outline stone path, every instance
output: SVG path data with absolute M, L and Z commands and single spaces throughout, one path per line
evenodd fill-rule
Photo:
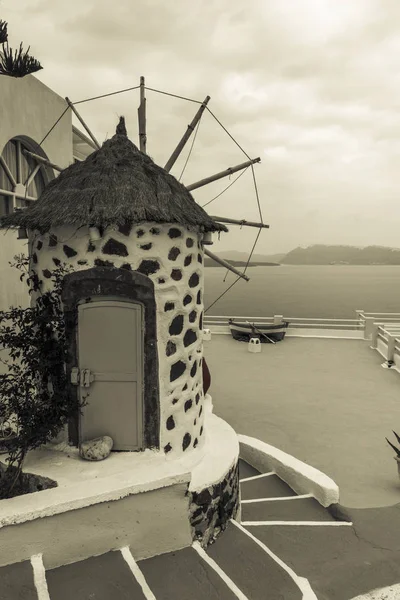
M 242 502 L 242 524 L 231 521 L 224 533 L 204 552 L 198 544 L 175 552 L 136 562 L 128 547 L 69 565 L 45 571 L 40 556 L 22 563 L 0 568 L 0 600 L 150 600 L 233 600 L 237 597 L 241 600 L 348 600 L 377 588 L 393 586 L 400 581 L 400 566 L 399 531 L 390 526 L 399 509 L 393 506 L 382 522 L 381 509 L 370 509 L 376 513 L 367 514 L 362 510 L 341 509 L 341 518 L 349 521 L 339 521 L 310 496 L 299 496 L 274 474 L 261 474 L 241 460 L 240 471 Z M 377 540 L 373 524 L 379 522 L 391 530 L 389 537 L 383 531 Z

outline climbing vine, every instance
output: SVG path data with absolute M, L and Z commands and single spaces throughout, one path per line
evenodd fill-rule
M 9 264 L 20 271 L 20 280 L 26 282 L 29 287 L 29 293 L 38 291 L 39 295 L 31 308 L 12 307 L 9 311 L 0 311 L 0 347 L 8 352 L 8 358 L 0 358 L 1 362 L 6 366 L 6 372 L 0 375 L 0 424 L 8 424 L 7 437 L 3 439 L 7 452 L 7 468 L 0 471 L 0 499 L 7 498 L 24 493 L 22 473 L 23 464 L 28 451 L 47 443 L 59 434 L 70 418 L 82 409 L 84 402 L 75 399 L 69 394 L 65 367 L 67 356 L 67 349 L 64 318 L 61 300 L 61 287 L 64 276 L 71 270 L 61 264 L 52 274 L 53 290 L 41 293 L 42 283 L 34 271 L 29 271 L 29 258 L 23 255 L 13 257 L 16 262 Z

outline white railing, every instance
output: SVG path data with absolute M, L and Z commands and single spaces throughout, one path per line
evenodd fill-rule
M 377 350 L 383 357 L 386 361 L 387 366 L 394 366 L 400 369 L 400 323 L 396 322 L 387 323 L 375 322 L 372 327 L 371 338 L 371 348 Z
M 288 317 L 281 315 L 275 315 L 271 317 L 236 316 L 206 315 L 204 319 L 204 326 L 209 328 L 218 327 L 228 327 L 229 319 L 233 319 L 239 323 L 244 323 L 248 322 L 256 324 L 279 324 L 285 321 L 289 322 L 289 328 L 302 329 L 310 329 L 319 330 L 324 329 L 328 330 L 357 331 L 362 331 L 365 325 L 358 319 L 309 318 L 303 317 Z

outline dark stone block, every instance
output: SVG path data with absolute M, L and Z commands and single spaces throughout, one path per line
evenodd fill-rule
M 186 391 L 188 389 L 188 385 L 186 383 L 182 389 L 182 391 Z
M 168 417 L 166 424 L 167 429 L 170 430 L 174 429 L 175 427 L 175 422 L 173 416 L 169 416 L 171 417 Z
M 159 235 L 160 233 L 160 229 L 155 227 L 154 227 L 150 229 L 150 233 L 153 235 Z
M 203 312 L 201 312 L 199 323 L 200 330 L 204 329 L 203 328 Z
M 85 259 L 81 259 L 76 262 L 80 265 L 84 265 L 88 264 L 88 261 Z
M 201 426 L 200 431 L 200 437 L 203 433 L 203 426 Z
M 175 306 L 176 305 L 172 302 L 166 302 L 164 307 L 164 311 L 166 312 L 172 310 L 174 310 Z
M 50 279 L 52 274 L 50 270 L 46 269 L 45 269 L 41 272 L 43 272 L 43 276 L 46 278 Z
M 184 298 L 183 302 L 184 306 L 185 306 L 191 303 L 192 301 L 192 296 L 191 296 L 187 294 Z
M 208 526 L 208 525 L 207 521 L 203 520 L 196 528 L 195 531 L 195 535 L 200 538 L 202 538 Z
M 222 482 L 221 482 L 213 486 L 212 497 L 214 499 L 215 499 L 221 495 L 223 485 Z
M 197 273 L 193 273 L 190 278 L 189 281 L 189 287 L 193 288 L 199 285 L 199 276 Z
M 199 418 L 201 415 L 203 410 L 203 406 L 201 405 L 199 413 Z
M 63 246 L 63 250 L 66 256 L 69 258 L 73 257 L 77 255 L 77 253 L 74 249 L 69 246 L 65 244 Z
M 54 257 L 52 259 L 54 264 L 57 266 L 58 266 L 62 263 L 61 262 L 58 258 Z
M 32 260 L 34 264 L 37 264 L 38 260 L 37 258 L 37 254 L 35 253 L 33 253 L 32 256 Z
M 171 273 L 171 278 L 176 281 L 178 281 L 182 279 L 182 271 L 179 269 L 173 269 Z
M 208 505 L 211 503 L 212 497 L 207 487 L 200 492 L 196 495 L 196 499 L 195 501 L 197 505 Z
M 112 267 L 114 266 L 113 262 L 109 261 L 105 261 L 101 259 L 97 258 L 96 260 L 95 258 L 94 264 L 99 267 Z
M 172 261 L 175 261 L 179 255 L 180 254 L 180 250 L 178 247 L 175 247 L 171 248 L 168 255 L 168 259 Z
M 58 241 L 57 236 L 55 234 L 51 234 L 49 238 L 49 247 L 55 247 L 57 245 Z
M 170 381 L 172 382 L 179 378 L 185 371 L 186 369 L 186 365 L 182 361 L 178 361 L 171 366 L 170 373 Z
M 184 338 L 184 346 L 187 347 L 197 341 L 197 335 L 195 331 L 191 329 L 190 329 L 186 331 Z
M 152 247 L 152 243 L 146 243 L 148 244 L 144 244 L 140 246 L 141 249 L 146 250 L 150 250 Z
M 103 253 L 109 255 L 114 255 L 126 257 L 129 254 L 126 245 L 112 238 L 110 238 L 103 247 L 102 250 Z
M 194 449 L 195 448 L 196 448 L 198 444 L 198 440 L 196 437 L 193 444 Z
M 182 236 L 182 232 L 179 229 L 175 228 L 170 228 L 168 232 L 168 236 L 172 239 L 178 238 Z
M 132 229 L 132 224 L 126 223 L 123 224 L 118 226 L 118 231 L 122 234 L 126 236 L 129 236 Z
M 38 251 L 39 250 L 40 251 L 43 245 L 42 241 L 39 240 L 36 247 Z
M 191 377 L 194 377 L 196 375 L 197 369 L 197 361 L 195 361 L 192 366 L 190 373 Z M 201 414 L 201 413 L 202 412 L 198 413 Z
M 198 393 L 197 393 L 195 398 L 196 406 L 199 402 L 200 398 L 200 394 Z
M 143 274 L 148 276 L 148 275 L 156 273 L 160 268 L 160 265 L 158 261 L 154 260 L 142 260 L 137 270 L 139 272 Z
M 132 268 L 130 264 L 129 263 L 125 263 L 121 265 L 120 268 L 123 269 L 130 271 L 132 271 Z
M 194 424 L 193 422 L 194 426 L 196 426 L 197 423 L 197 419 L 194 419 Z
M 182 448 L 184 452 L 189 446 L 191 442 L 191 436 L 189 433 L 185 433 L 182 444 Z
M 216 510 L 212 507 L 210 507 L 207 512 L 207 513 L 206 517 L 209 522 L 211 521 L 214 515 L 215 511 Z
M 167 453 L 171 451 L 172 449 L 172 447 L 170 443 L 168 443 L 164 448 L 165 453 Z
M 182 331 L 183 329 L 184 319 L 183 315 L 177 315 L 173 320 L 169 328 L 169 334 L 172 335 L 179 335 Z
M 96 248 L 92 241 L 89 241 L 88 246 L 88 252 L 92 252 L 95 251 Z
M 144 236 L 145 235 L 145 231 L 141 229 L 137 230 L 137 237 L 139 238 Z
M 199 515 L 203 516 L 203 512 L 202 508 L 198 508 L 193 512 L 192 517 L 192 519 L 196 519 Z
M 198 255 L 198 261 L 201 265 L 203 261 L 203 259 L 200 253 Z
M 197 315 L 197 311 L 195 310 L 194 310 L 190 312 L 189 317 L 189 322 L 194 323 L 196 320 Z
M 165 279 L 163 278 L 158 278 L 158 282 L 159 284 L 163 284 L 165 283 Z
M 192 399 L 190 399 L 186 401 L 184 407 L 185 412 L 186 412 L 191 408 L 193 403 Z
M 194 243 L 194 240 L 191 238 L 187 238 L 186 241 L 186 246 L 189 248 L 193 247 Z
M 177 402 L 178 404 L 179 399 L 177 398 L 175 398 L 172 400 L 172 404 L 175 405 Z
M 199 306 L 201 303 L 201 290 L 199 290 L 197 294 L 197 297 L 196 302 Z
M 173 342 L 169 340 L 167 343 L 166 350 L 166 355 L 169 356 L 173 355 L 176 351 L 176 344 Z
M 191 264 L 192 260 L 192 255 L 187 255 L 185 258 L 184 262 L 184 266 L 189 266 Z
M 197 516 L 196 518 L 192 517 L 191 523 L 192 527 L 195 527 L 199 525 L 203 522 L 203 513 L 201 509 L 200 508 L 201 512 L 201 516 Z

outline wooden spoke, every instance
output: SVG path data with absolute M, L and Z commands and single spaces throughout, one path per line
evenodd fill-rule
M 244 220 L 238 220 L 225 217 L 211 216 L 212 219 L 217 222 L 237 225 L 244 226 L 259 228 L 269 228 L 270 226 L 266 224 L 262 223 L 252 222 Z
M 231 168 L 226 169 L 226 170 L 199 181 L 188 186 L 186 186 L 187 190 L 190 191 L 196 189 L 227 176 L 244 169 L 252 165 L 261 161 L 260 157 L 250 160 L 246 162 Z
M 12 173 L 4 159 L 0 154 L 0 163 L 4 170 L 7 176 L 10 181 L 11 184 L 14 188 L 17 184 L 17 182 L 14 177 Z
M 200 120 L 203 113 L 210 99 L 210 96 L 207 96 L 197 112 L 191 123 L 188 125 L 187 130 L 178 144 L 176 148 L 167 162 L 164 168 L 168 173 L 176 161 L 193 132 L 197 124 Z
M 41 166 L 39 163 L 28 177 L 24 184 L 27 187 L 29 187 L 32 182 L 37 174 L 41 167 Z
M 100 145 L 95 137 L 83 119 L 80 115 L 75 107 L 68 97 L 65 98 L 65 99 L 71 109 L 74 113 L 75 115 L 81 123 L 96 146 L 97 149 L 100 149 Z
M 27 150 L 24 150 L 24 153 L 30 156 L 36 160 L 38 162 L 55 170 L 62 173 L 63 169 L 62 168 L 46 159 L 41 156 Z
M 245 281 L 249 281 L 249 277 L 248 277 L 243 273 L 239 271 L 233 266 L 228 262 L 209 251 L 208 249 L 204 248 L 204 253 L 210 258 L 225 268 L 226 268 L 245 280 Z

